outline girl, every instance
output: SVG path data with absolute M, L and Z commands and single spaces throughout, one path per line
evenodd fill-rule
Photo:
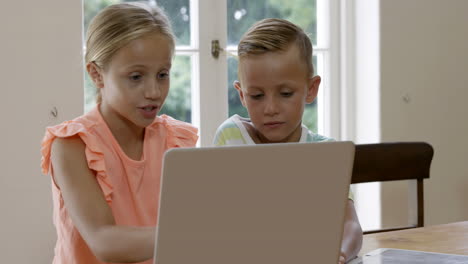
M 58 236 L 53 263 L 79 263 L 88 264 L 110 262 L 135 262 L 150 263 L 153 255 L 162 160 L 165 150 L 176 147 L 193 147 L 197 140 L 197 130 L 190 125 L 166 116 L 156 116 L 162 107 L 169 90 L 169 76 L 174 49 L 174 37 L 166 15 L 158 8 L 135 3 L 123 3 L 107 7 L 92 20 L 88 30 L 85 60 L 88 73 L 98 90 L 97 106 L 90 112 L 75 119 L 47 129 L 42 145 L 42 173 L 51 175 L 54 207 L 54 222 Z

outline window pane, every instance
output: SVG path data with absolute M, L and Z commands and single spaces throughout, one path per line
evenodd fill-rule
M 228 58 L 228 96 L 229 116 L 231 116 L 235 114 L 237 114 L 244 117 L 248 117 L 248 114 L 246 108 L 244 108 L 240 101 L 237 90 L 235 89 L 233 85 L 234 81 L 238 79 L 237 77 L 237 73 L 238 61 L 236 57 L 230 56 Z
M 318 132 L 317 115 L 317 101 L 318 97 L 313 103 L 309 104 L 306 105 L 303 115 L 303 124 L 307 126 L 310 130 L 316 133 Z M 313 63 L 316 68 L 322 68 L 321 65 L 317 65 L 317 56 L 313 56 Z M 319 88 L 320 89 L 324 88 L 322 84 Z
M 107 0 L 84 0 L 83 5 L 84 3 L 84 32 L 86 36 L 86 34 L 89 23 L 94 16 L 102 9 L 109 5 L 116 3 L 120 2 L 119 1 Z
M 91 110 L 96 104 L 96 89 L 89 76 L 86 72 L 85 75 L 85 79 L 84 86 L 85 84 L 84 91 L 84 99 L 85 97 L 84 104 L 84 111 L 85 113 Z
M 191 123 L 191 57 L 184 55 L 176 55 L 173 61 L 171 71 L 171 82 L 170 87 L 169 94 L 162 109 L 161 110 L 160 114 L 166 114 L 176 119 L 187 122 Z
M 176 41 L 177 45 L 181 45 L 186 46 L 190 45 L 190 7 L 189 0 L 156 0 L 157 4 L 165 11 L 168 16 L 170 21 L 173 28 L 174 33 L 176 37 Z
M 253 1 L 249 0 L 228 0 L 227 4 L 228 30 L 228 45 L 236 45 L 243 34 L 254 23 L 259 20 L 266 18 L 281 18 L 286 19 L 296 24 L 304 29 L 310 35 L 313 45 L 316 45 L 317 41 L 317 23 L 316 0 L 291 0 L 287 1 L 281 0 L 257 0 Z
M 147 2 L 150 4 L 157 4 L 165 11 L 169 18 L 173 28 L 176 37 L 176 41 L 177 45 L 190 45 L 190 9 L 189 0 L 149 0 L 147 1 L 141 1 L 143 2 Z M 134 2 L 134 0 L 84 0 L 84 26 L 85 34 L 88 27 L 90 20 L 102 9 L 109 5 L 122 2 Z

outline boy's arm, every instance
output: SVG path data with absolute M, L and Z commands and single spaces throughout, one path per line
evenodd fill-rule
M 52 143 L 52 155 L 53 177 L 57 186 L 61 191 L 65 206 L 75 226 L 95 256 L 103 262 L 140 262 L 152 258 L 154 247 L 155 227 L 141 227 L 117 226 L 111 210 L 105 199 L 94 174 L 88 167 L 85 152 L 85 144 L 78 136 L 64 139 L 58 138 Z
M 355 210 L 354 203 L 352 200 L 348 199 L 346 208 L 344 228 L 343 237 L 341 247 L 341 254 L 345 259 L 345 261 L 349 261 L 351 259 L 355 258 L 361 249 L 363 236 L 362 230 Z

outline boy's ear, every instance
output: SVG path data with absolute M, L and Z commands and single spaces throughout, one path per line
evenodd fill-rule
M 233 84 L 235 88 L 238 92 L 240 100 L 243 106 L 246 107 L 244 93 L 241 87 L 241 83 L 240 82 L 236 80 Z
M 308 82 L 307 92 L 306 101 L 307 105 L 308 104 L 312 103 L 316 98 L 318 94 L 319 87 L 321 82 L 321 77 L 317 75 L 309 79 Z
M 97 88 L 103 88 L 104 86 L 102 71 L 94 62 L 91 62 L 86 65 L 86 67 L 87 71 L 91 79 Z

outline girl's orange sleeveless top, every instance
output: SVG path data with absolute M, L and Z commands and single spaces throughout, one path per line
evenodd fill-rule
M 188 124 L 165 115 L 157 117 L 153 123 L 146 127 L 142 159 L 137 161 L 129 158 L 120 147 L 101 115 L 97 106 L 92 111 L 71 121 L 67 121 L 59 125 L 47 128 L 45 136 L 42 142 L 42 172 L 52 176 L 53 214 L 53 220 L 57 233 L 57 239 L 53 264 L 86 264 L 103 263 L 96 258 L 86 244 L 73 224 L 65 206 L 60 189 L 53 182 L 53 172 L 50 159 L 52 142 L 58 137 L 63 138 L 78 135 L 86 145 L 85 152 L 89 168 L 94 171 L 99 185 L 113 213 L 117 225 L 132 226 L 156 226 L 159 197 L 159 190 L 163 155 L 168 149 L 182 147 L 194 147 L 198 138 L 196 128 Z M 152 260 L 141 262 L 151 264 Z

